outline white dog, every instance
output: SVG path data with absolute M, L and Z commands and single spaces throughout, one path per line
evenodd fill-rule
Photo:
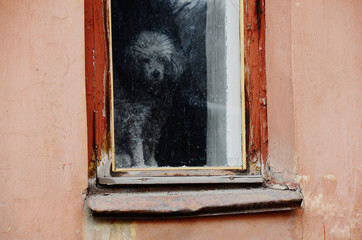
M 115 111 L 115 164 L 117 168 L 157 166 L 157 162 L 155 159 L 155 149 L 160 137 L 162 128 L 166 121 L 170 113 L 176 86 L 185 68 L 185 58 L 181 50 L 176 47 L 172 39 L 161 33 L 149 31 L 145 31 L 140 33 L 130 45 L 124 50 L 123 69 L 127 74 L 126 85 L 123 96 L 114 99 Z

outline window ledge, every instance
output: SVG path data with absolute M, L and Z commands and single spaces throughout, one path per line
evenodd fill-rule
M 107 216 L 132 219 L 185 217 L 200 216 L 222 215 L 266 212 L 292 210 L 300 207 L 303 199 L 302 195 L 298 191 L 288 190 L 278 190 L 261 187 L 253 188 L 211 189 L 205 190 L 189 189 L 160 191 L 158 188 L 139 189 L 134 191 L 125 191 L 105 189 L 104 192 L 98 188 L 95 192 L 90 191 L 87 196 L 86 202 L 88 206 L 92 211 L 93 215 L 98 216 Z

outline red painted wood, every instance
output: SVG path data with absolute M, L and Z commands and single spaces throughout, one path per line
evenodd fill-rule
M 94 27 L 94 50 L 95 92 L 95 134 L 94 141 L 97 148 L 97 159 L 100 159 L 101 150 L 103 146 L 107 124 L 107 116 L 105 107 L 108 100 L 105 95 L 108 84 L 108 58 L 107 54 L 106 33 L 104 9 L 106 5 L 106 1 L 93 1 Z
M 260 0 L 260 17 L 259 40 L 259 70 L 260 92 L 260 121 L 261 143 L 260 145 L 261 159 L 265 165 L 267 159 L 268 147 L 268 134 L 267 111 L 267 101 L 266 76 L 266 72 L 265 68 L 266 64 L 265 57 L 265 0 Z
M 107 128 L 107 110 L 106 106 L 108 101 L 107 95 L 109 83 L 109 75 L 107 43 L 105 19 L 105 11 L 106 1 L 84 0 L 85 8 L 85 45 L 86 77 L 87 108 L 88 134 L 88 160 L 90 165 L 93 152 L 96 154 L 97 159 L 100 159 L 101 154 L 101 150 L 103 146 Z
M 94 77 L 95 79 L 94 73 L 93 58 L 94 40 L 94 36 L 93 5 L 93 0 L 84 0 L 85 22 L 85 57 L 86 91 L 87 113 L 88 137 L 88 164 L 90 164 L 93 149 L 94 125 L 93 119 L 94 105 Z
M 251 164 L 261 160 L 266 161 L 267 155 L 267 132 L 266 97 L 265 61 L 265 15 L 264 11 L 265 9 L 264 0 L 244 0 L 244 6 L 245 48 L 245 78 L 246 100 L 246 122 L 247 130 L 246 134 L 247 142 L 247 158 Z

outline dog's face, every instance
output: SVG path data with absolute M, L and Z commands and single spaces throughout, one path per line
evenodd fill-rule
M 133 43 L 126 50 L 126 62 L 125 67 L 127 67 L 126 71 L 131 71 L 134 76 L 137 76 L 138 80 L 144 81 L 149 85 L 156 87 L 167 81 L 177 81 L 184 69 L 185 60 L 182 52 L 176 49 L 172 41 L 165 35 L 160 33 L 145 31 L 138 35 Z
M 156 85 L 160 84 L 164 81 L 166 64 L 167 64 L 167 59 L 161 56 L 157 56 L 156 54 L 149 54 L 151 55 L 146 55 L 140 56 L 140 60 L 139 58 L 140 63 L 140 67 L 139 71 L 141 71 L 143 79 L 147 81 L 148 84 L 152 85 Z

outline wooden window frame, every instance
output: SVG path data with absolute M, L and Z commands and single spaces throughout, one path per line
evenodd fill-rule
M 268 147 L 266 93 L 265 58 L 265 0 L 243 0 L 244 8 L 243 18 L 244 22 L 244 69 L 246 124 L 246 162 L 247 170 L 241 175 L 235 175 L 232 171 L 218 170 L 213 170 L 212 175 L 219 175 L 215 178 L 199 178 L 211 173 L 206 170 L 195 173 L 193 178 L 184 177 L 182 181 L 167 177 L 168 181 L 160 181 L 156 178 L 149 179 L 147 173 L 144 177 L 136 176 L 127 182 L 116 177 L 102 178 L 101 183 L 97 177 L 97 168 L 102 167 L 104 157 L 109 154 L 110 144 L 109 104 L 107 100 L 110 95 L 109 80 L 110 82 L 109 42 L 107 38 L 107 0 L 90 0 L 85 2 L 85 53 L 88 138 L 88 160 L 89 190 L 87 198 L 88 207 L 92 210 L 94 215 L 114 215 L 127 218 L 194 216 L 244 213 L 252 212 L 288 210 L 300 207 L 302 199 L 301 195 L 295 191 L 282 192 L 264 187 L 269 180 L 265 178 Z M 190 203 L 200 204 L 198 208 L 184 211 Z M 184 176 L 188 175 L 187 171 L 179 171 L 175 170 L 174 174 Z M 170 175 L 168 171 L 157 172 L 161 176 Z M 164 201 L 163 208 L 153 206 Z M 124 184 L 110 188 L 105 185 Z M 123 203 L 131 201 L 135 203 L 128 205 Z M 230 197 L 238 200 L 230 202 Z M 128 186 L 136 182 L 137 186 Z M 195 177 L 198 178 L 195 185 Z

